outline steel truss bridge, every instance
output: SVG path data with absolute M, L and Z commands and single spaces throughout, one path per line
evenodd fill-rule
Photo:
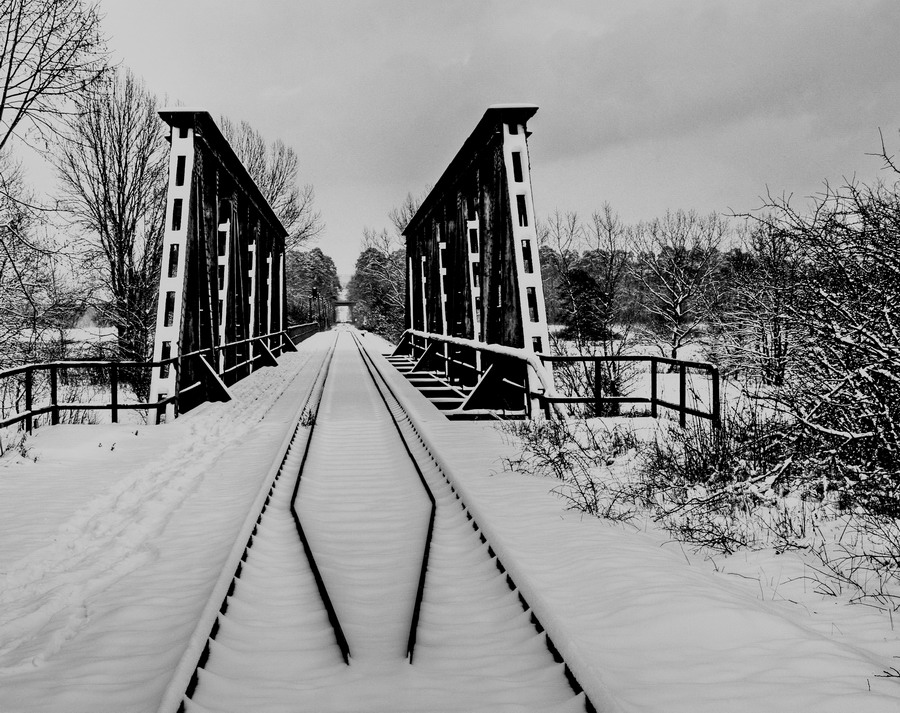
M 230 553 L 225 557 L 155 708 L 160 711 L 367 710 L 473 710 L 594 711 L 608 708 L 604 687 L 564 630 L 558 629 L 528 568 L 503 559 L 509 543 L 496 540 L 478 515 L 482 507 L 455 475 L 454 457 L 463 452 L 490 458 L 497 442 L 485 437 L 482 423 L 454 423 L 446 418 L 551 417 L 567 402 L 609 403 L 599 387 L 591 397 L 566 397 L 555 391 L 534 225 L 527 124 L 536 106 L 507 105 L 489 108 L 407 227 L 407 331 L 394 353 L 385 357 L 360 332 L 344 326 L 322 333 L 316 325 L 285 325 L 284 230 L 206 111 L 175 109 L 160 113 L 172 129 L 169 189 L 154 357 L 150 363 L 62 362 L 27 366 L 0 375 L 25 380 L 25 408 L 0 423 L 33 426 L 44 416 L 56 424 L 62 411 L 87 406 L 59 401 L 56 383 L 80 369 L 106 369 L 112 386 L 112 402 L 88 407 L 109 409 L 114 423 L 122 409 L 147 408 L 160 421 L 184 414 L 204 401 L 231 399 L 230 387 L 293 352 L 304 359 L 304 385 L 278 408 L 286 412 L 284 441 L 253 503 Z M 710 411 L 687 405 L 684 382 L 687 369 L 706 369 L 718 384 L 714 366 L 674 361 L 681 377 L 680 402 L 669 401 L 657 391 L 656 369 L 672 360 L 652 359 L 652 393 L 631 401 L 701 417 L 718 420 L 717 391 Z M 118 403 L 115 376 L 124 368 L 151 369 L 152 387 L 148 403 Z M 45 373 L 53 383 L 48 403 L 35 404 L 31 385 Z

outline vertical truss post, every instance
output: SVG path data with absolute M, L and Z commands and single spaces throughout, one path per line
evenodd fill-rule
M 187 281 L 188 237 L 190 220 L 196 220 L 192 206 L 192 192 L 195 170 L 194 122 L 183 121 L 176 125 L 171 123 L 168 190 L 167 191 L 159 297 L 158 301 L 153 361 L 161 361 L 164 351 L 171 355 L 178 355 L 185 305 L 185 288 Z M 153 368 L 151 378 L 150 401 L 154 402 L 162 399 L 177 390 L 176 373 L 165 366 Z M 199 256 L 190 256 L 197 260 Z
M 230 281 L 231 227 L 230 216 L 218 225 L 217 261 L 218 307 L 219 323 L 217 329 L 220 344 L 224 344 L 228 341 L 226 333 L 226 326 L 228 322 L 228 300 Z M 218 372 L 223 373 L 226 367 L 226 353 L 224 349 L 219 354 Z

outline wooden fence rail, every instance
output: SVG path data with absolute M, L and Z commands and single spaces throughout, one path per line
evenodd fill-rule
M 295 345 L 318 331 L 318 325 L 314 322 L 288 326 L 285 330 L 156 361 L 69 360 L 29 364 L 0 371 L 0 382 L 23 375 L 24 409 L 0 419 L 0 429 L 24 422 L 26 432 L 32 433 L 36 417 L 49 413 L 51 425 L 59 424 L 61 411 L 82 410 L 110 410 L 112 422 L 117 424 L 120 410 L 156 410 L 156 423 L 160 423 L 168 405 L 173 404 L 176 417 L 179 412 L 179 404 L 185 395 L 210 385 L 203 380 L 184 385 L 180 384 L 176 392 L 154 402 L 120 403 L 118 389 L 123 370 L 174 369 L 179 375 L 182 362 L 188 359 L 203 359 L 210 376 L 224 377 L 233 383 L 251 372 L 255 366 L 274 365 L 276 357 L 286 351 L 296 351 Z M 91 370 L 100 374 L 109 385 L 111 399 L 107 402 L 59 402 L 60 379 L 67 380 L 71 372 L 85 372 Z M 219 373 L 220 353 L 251 343 L 250 357 Z M 47 403 L 35 407 L 35 374 L 46 372 L 49 394 Z

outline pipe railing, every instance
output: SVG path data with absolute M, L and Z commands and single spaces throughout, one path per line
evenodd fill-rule
M 546 355 L 542 354 L 538 357 L 545 363 L 593 363 L 594 369 L 593 395 L 587 397 L 565 396 L 547 397 L 547 401 L 553 403 L 593 404 L 597 413 L 604 404 L 620 404 L 629 403 L 650 405 L 651 417 L 658 418 L 660 406 L 678 412 L 680 426 L 685 427 L 687 415 L 710 420 L 717 428 L 721 423 L 720 400 L 720 378 L 718 368 L 711 363 L 673 359 L 664 357 L 637 355 L 606 356 L 602 355 Z M 649 365 L 650 379 L 650 396 L 603 396 L 603 383 L 601 365 L 605 363 L 644 363 Z M 687 373 L 689 369 L 699 370 L 709 375 L 711 388 L 710 409 L 707 411 L 688 405 Z M 663 399 L 660 394 L 658 374 L 660 364 L 667 365 L 677 368 L 679 385 L 679 398 L 677 403 Z
M 524 412 L 530 417 L 537 410 L 542 409 L 548 417 L 556 407 L 551 399 L 557 396 L 551 376 L 534 353 L 521 349 L 494 344 L 488 344 L 468 339 L 413 330 L 407 330 L 402 336 L 394 353 L 399 354 L 408 349 L 419 367 L 428 367 L 436 361 L 441 363 L 440 371 L 451 383 L 474 388 L 473 399 L 480 390 L 476 406 L 468 405 L 468 409 L 478 408 L 495 394 L 504 402 L 502 409 Z M 518 394 L 521 401 L 509 407 L 511 394 Z
M 678 412 L 680 425 L 684 427 L 688 415 L 710 420 L 717 428 L 721 423 L 720 400 L 720 378 L 718 368 L 710 363 L 641 355 L 606 356 L 537 354 L 526 350 L 408 329 L 403 335 L 394 353 L 401 354 L 407 352 L 423 370 L 438 363 L 437 370 L 453 384 L 454 380 L 466 385 L 478 384 L 486 375 L 488 366 L 500 359 L 521 363 L 525 367 L 516 374 L 504 374 L 496 377 L 495 383 L 522 393 L 522 408 L 531 416 L 534 411 L 533 400 L 548 418 L 553 412 L 562 415 L 558 407 L 562 404 L 593 404 L 598 413 L 602 404 L 649 404 L 652 417 L 657 418 L 661 407 Z M 650 392 L 648 396 L 610 396 L 604 394 L 601 363 L 648 363 L 650 374 Z M 560 395 L 556 390 L 552 374 L 544 367 L 546 363 L 592 363 L 594 367 L 593 392 L 591 396 Z M 687 374 L 689 369 L 702 371 L 710 377 L 711 393 L 709 411 L 688 404 Z M 659 364 L 677 368 L 679 383 L 679 397 L 676 403 L 661 396 L 658 376 Z M 463 376 L 467 371 L 473 376 L 468 380 Z
M 248 374 L 258 362 L 271 363 L 270 358 L 279 355 L 319 330 L 315 322 L 289 326 L 284 330 L 190 352 L 158 361 L 64 360 L 23 365 L 0 371 L 0 384 L 7 384 L 6 380 L 23 375 L 22 391 L 15 400 L 17 409 L 24 399 L 24 409 L 0 418 L 0 429 L 24 422 L 26 431 L 31 434 L 36 418 L 49 413 L 51 425 L 59 424 L 62 411 L 87 410 L 110 410 L 112 422 L 117 424 L 120 410 L 156 410 L 156 424 L 161 421 L 167 406 L 173 404 L 177 416 L 179 401 L 186 395 L 205 385 L 202 378 L 185 385 L 181 385 L 179 377 L 184 360 L 203 359 L 218 376 L 236 375 L 231 384 Z M 174 393 L 154 402 L 120 402 L 118 389 L 124 371 L 154 368 L 175 368 L 178 387 Z M 92 385 L 97 385 L 97 381 L 107 382 L 109 389 L 109 401 L 59 402 L 59 382 L 69 383 L 72 372 L 89 372 L 94 369 Z M 225 369 L 219 370 L 220 355 L 242 346 L 248 347 L 249 356 Z M 37 393 L 35 375 L 46 373 L 45 386 L 47 402 L 39 406 L 34 406 Z M 263 344 L 266 349 L 254 355 L 254 345 Z M 242 369 L 247 373 L 242 375 L 237 373 Z

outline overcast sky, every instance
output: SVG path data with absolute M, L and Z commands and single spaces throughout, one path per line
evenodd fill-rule
M 143 77 L 150 89 L 174 102 L 248 121 L 270 139 L 281 138 L 300 155 L 301 181 L 312 183 L 327 228 L 317 245 L 334 258 L 341 273 L 352 273 L 364 226 L 385 227 L 389 209 L 436 180 L 490 103 L 529 102 L 541 107 L 529 126 L 534 200 L 539 216 L 557 209 L 589 214 L 607 201 L 628 221 L 655 217 L 670 207 L 724 212 L 754 209 L 767 189 L 803 198 L 852 173 L 869 180 L 878 170 L 879 126 L 892 149 L 900 150 L 900 3 L 896 0 L 654 1 L 552 0 L 100 0 L 114 57 Z

